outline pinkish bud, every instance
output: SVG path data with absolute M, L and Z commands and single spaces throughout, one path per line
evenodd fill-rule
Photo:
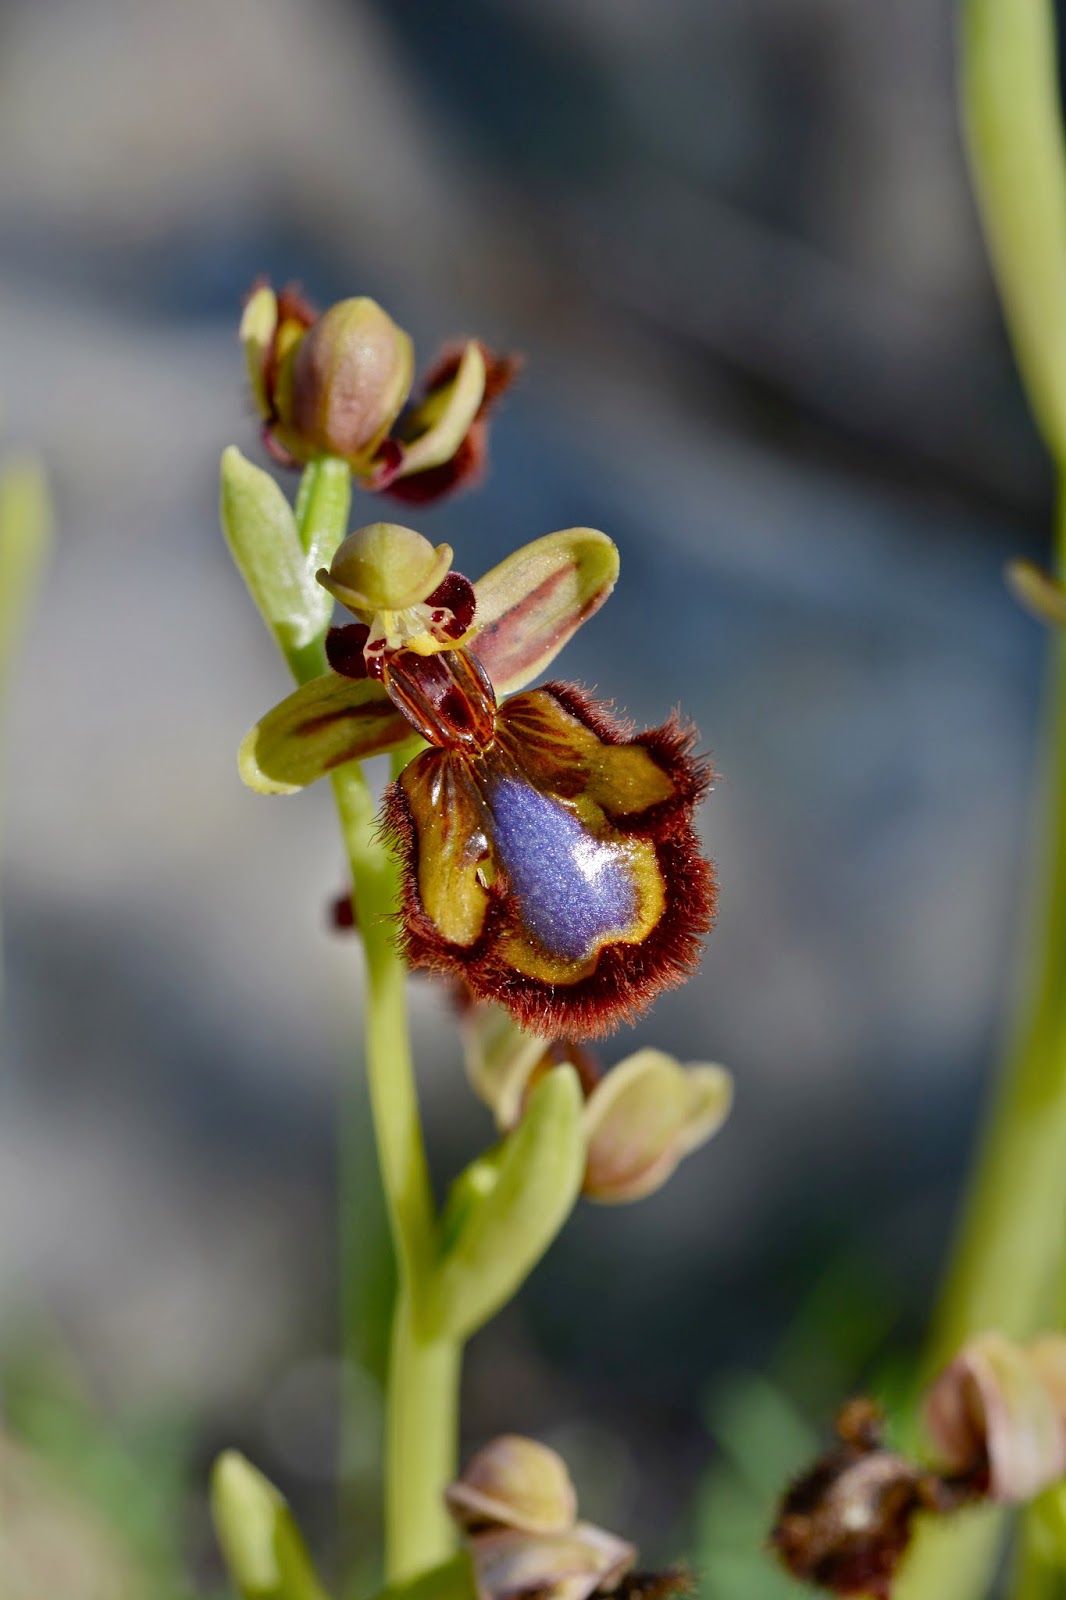
M 936 1445 L 953 1472 L 986 1476 L 990 1498 L 1011 1503 L 1029 1500 L 1066 1474 L 1066 1338 L 1047 1337 L 1026 1348 L 1000 1334 L 991 1332 L 971 1340 L 934 1383 L 926 1398 L 926 1422 Z
M 415 369 L 412 341 L 372 299 L 359 297 L 336 303 L 320 317 L 281 360 L 277 372 L 275 436 L 297 461 L 329 453 L 346 459 L 356 472 L 369 472 L 371 459 L 408 399 Z
M 565 1463 L 555 1451 L 535 1440 L 515 1435 L 499 1436 L 474 1455 L 459 1478 L 446 1491 L 447 1504 L 457 1523 L 466 1530 L 490 1524 L 530 1533 L 555 1533 L 571 1528 L 576 1518 L 576 1495 Z

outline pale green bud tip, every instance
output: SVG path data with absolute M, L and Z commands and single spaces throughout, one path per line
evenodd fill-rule
M 408 399 L 414 376 L 414 353 L 410 337 L 371 299 L 360 297 L 342 301 L 327 309 L 283 360 L 277 390 L 278 438 L 301 459 L 309 453 L 328 453 L 343 457 L 357 469 L 365 468 Z
M 270 1595 L 278 1587 L 277 1520 L 288 1511 L 285 1500 L 269 1481 L 238 1452 L 226 1451 L 216 1461 L 211 1478 L 211 1508 L 216 1530 L 229 1572 L 243 1595 Z
M 566 1465 L 556 1452 L 537 1441 L 514 1435 L 501 1435 L 473 1456 L 461 1476 L 446 1490 L 446 1500 L 453 1519 L 465 1530 L 489 1523 L 530 1533 L 559 1533 L 573 1526 L 576 1515 L 576 1496 Z
M 683 1067 L 672 1057 L 655 1049 L 644 1049 L 625 1059 L 603 1077 L 592 1092 L 585 1108 L 585 1132 L 588 1145 L 584 1189 L 585 1196 L 602 1203 L 620 1203 L 637 1199 L 656 1191 L 668 1178 L 683 1158 L 709 1139 L 724 1123 L 732 1103 L 732 1078 L 721 1066 L 707 1064 Z
M 453 551 L 446 543 L 435 548 L 419 532 L 402 526 L 379 522 L 354 531 L 340 545 L 328 571 L 322 570 L 317 574 L 319 582 L 348 608 L 368 616 L 381 611 L 397 611 L 423 602 L 442 582 L 452 566 Z
M 990 1498 L 1006 1502 L 1029 1501 L 1066 1475 L 1066 1338 L 1053 1334 L 1022 1347 L 999 1333 L 986 1333 L 971 1340 L 935 1382 L 926 1398 L 926 1418 L 931 1436 L 950 1469 L 963 1474 L 988 1467 Z
M 239 337 L 244 349 L 249 380 L 258 410 L 265 418 L 270 412 L 270 402 L 266 385 L 266 366 L 278 323 L 278 305 L 276 293 L 265 284 L 251 294 L 244 308 L 239 329 Z

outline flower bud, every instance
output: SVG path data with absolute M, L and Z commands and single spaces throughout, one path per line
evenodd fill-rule
M 987 1476 L 989 1498 L 1016 1503 L 1031 1499 L 1066 1474 L 1066 1338 L 1045 1337 L 1026 1349 L 998 1333 L 987 1333 L 970 1341 L 935 1382 L 926 1398 L 926 1420 L 932 1436 L 952 1472 Z
M 326 1600 L 301 1535 L 286 1501 L 276 1488 L 241 1455 L 231 1449 L 217 1459 L 212 1474 L 210 1507 L 230 1578 L 245 1600 L 288 1600 L 297 1594 L 307 1600 Z
M 422 603 L 442 582 L 450 569 L 453 551 L 446 543 L 435 548 L 417 531 L 381 521 L 362 528 L 347 536 L 338 548 L 328 571 L 319 571 L 318 581 L 349 609 L 366 619 L 381 611 L 397 611 Z
M 266 442 L 276 456 L 291 465 L 325 454 L 343 457 L 358 474 L 367 478 L 380 469 L 374 457 L 409 397 L 415 371 L 412 341 L 372 299 L 357 296 L 337 303 L 319 317 L 297 291 L 288 288 L 277 295 L 267 284 L 255 288 L 246 302 L 240 327 L 252 393 L 265 425 Z
M 721 1066 L 708 1065 L 681 1066 L 673 1057 L 654 1049 L 642 1049 L 618 1064 L 595 1085 L 585 1108 L 585 1128 L 588 1147 L 584 1194 L 600 1203 L 620 1203 L 638 1199 L 660 1188 L 684 1157 L 710 1138 L 725 1121 L 732 1099 L 731 1077 Z
M 365 469 L 408 398 L 415 373 L 412 341 L 372 299 L 360 296 L 337 303 L 326 311 L 279 361 L 276 400 L 279 442 L 299 461 L 317 454 L 333 454 L 346 459 L 356 471 Z
M 490 1524 L 530 1533 L 557 1533 L 572 1528 L 576 1517 L 576 1496 L 566 1464 L 555 1451 L 535 1440 L 515 1435 L 501 1435 L 474 1455 L 459 1478 L 446 1490 L 446 1501 L 454 1519 L 466 1532 Z

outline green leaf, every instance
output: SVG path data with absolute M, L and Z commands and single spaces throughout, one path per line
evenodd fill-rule
M 43 470 L 37 462 L 27 458 L 9 461 L 0 472 L 0 682 L 4 675 L 22 631 L 51 541 L 52 512 Z
M 279 1491 L 239 1453 L 229 1450 L 217 1459 L 211 1479 L 211 1507 L 216 1530 L 229 1574 L 244 1600 L 327 1600 L 327 1594 L 318 1579 L 305 1544 L 286 1501 Z
M 325 631 L 332 614 L 333 601 L 315 580 L 318 559 L 310 560 L 303 547 L 292 508 L 273 478 L 242 456 L 234 446 L 223 453 L 221 476 L 221 522 L 230 552 L 257 606 L 287 659 L 311 644 Z
M 617 548 L 605 534 L 589 528 L 574 528 L 549 534 L 517 550 L 475 584 L 476 608 L 473 633 L 467 642 L 488 673 L 498 696 L 511 694 L 541 675 L 580 625 L 598 610 L 612 590 L 620 568 Z
M 249 787 L 263 794 L 292 794 L 351 760 L 362 759 L 393 748 L 410 738 L 410 724 L 394 706 L 383 687 L 374 679 L 353 680 L 329 671 L 298 688 L 263 717 L 243 739 L 238 758 L 241 777 Z
M 582 1128 L 583 1099 L 577 1075 L 570 1065 L 554 1068 L 534 1090 L 521 1123 L 497 1149 L 474 1164 L 458 1181 L 444 1222 L 448 1243 L 427 1293 L 427 1318 L 432 1336 L 466 1340 L 512 1296 L 543 1255 L 569 1215 L 578 1196 L 585 1166 L 585 1143 Z
M 967 0 L 962 15 L 960 74 L 963 122 L 972 173 L 1002 300 L 1033 412 L 1055 457 L 1066 462 L 1066 166 L 1058 74 L 1054 7 L 1050 0 Z

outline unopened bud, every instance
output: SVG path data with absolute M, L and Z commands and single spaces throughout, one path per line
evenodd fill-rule
M 1024 1348 L 998 1333 L 988 1333 L 971 1340 L 933 1385 L 926 1399 L 927 1424 L 935 1443 L 953 1472 L 987 1476 L 988 1494 L 993 1499 L 1009 1502 L 1029 1500 L 1066 1475 L 1066 1338 L 1051 1336 Z
M 731 1077 L 720 1065 L 681 1066 L 672 1056 L 650 1048 L 636 1052 L 605 1074 L 592 1091 L 584 1111 L 588 1153 L 583 1191 L 588 1198 L 603 1203 L 620 1203 L 638 1199 L 660 1188 L 684 1157 L 711 1137 L 727 1118 L 732 1098 Z
M 459 1478 L 446 1490 L 446 1501 L 455 1521 L 465 1530 L 492 1525 L 532 1533 L 556 1533 L 571 1528 L 576 1518 L 576 1496 L 566 1464 L 554 1450 L 535 1440 L 515 1435 L 501 1435 L 474 1455 Z
M 277 439 L 299 461 L 319 454 L 333 454 L 348 460 L 355 470 L 365 470 L 408 398 L 415 373 L 412 341 L 372 299 L 359 297 L 339 302 L 327 310 L 279 361 L 276 393 Z

